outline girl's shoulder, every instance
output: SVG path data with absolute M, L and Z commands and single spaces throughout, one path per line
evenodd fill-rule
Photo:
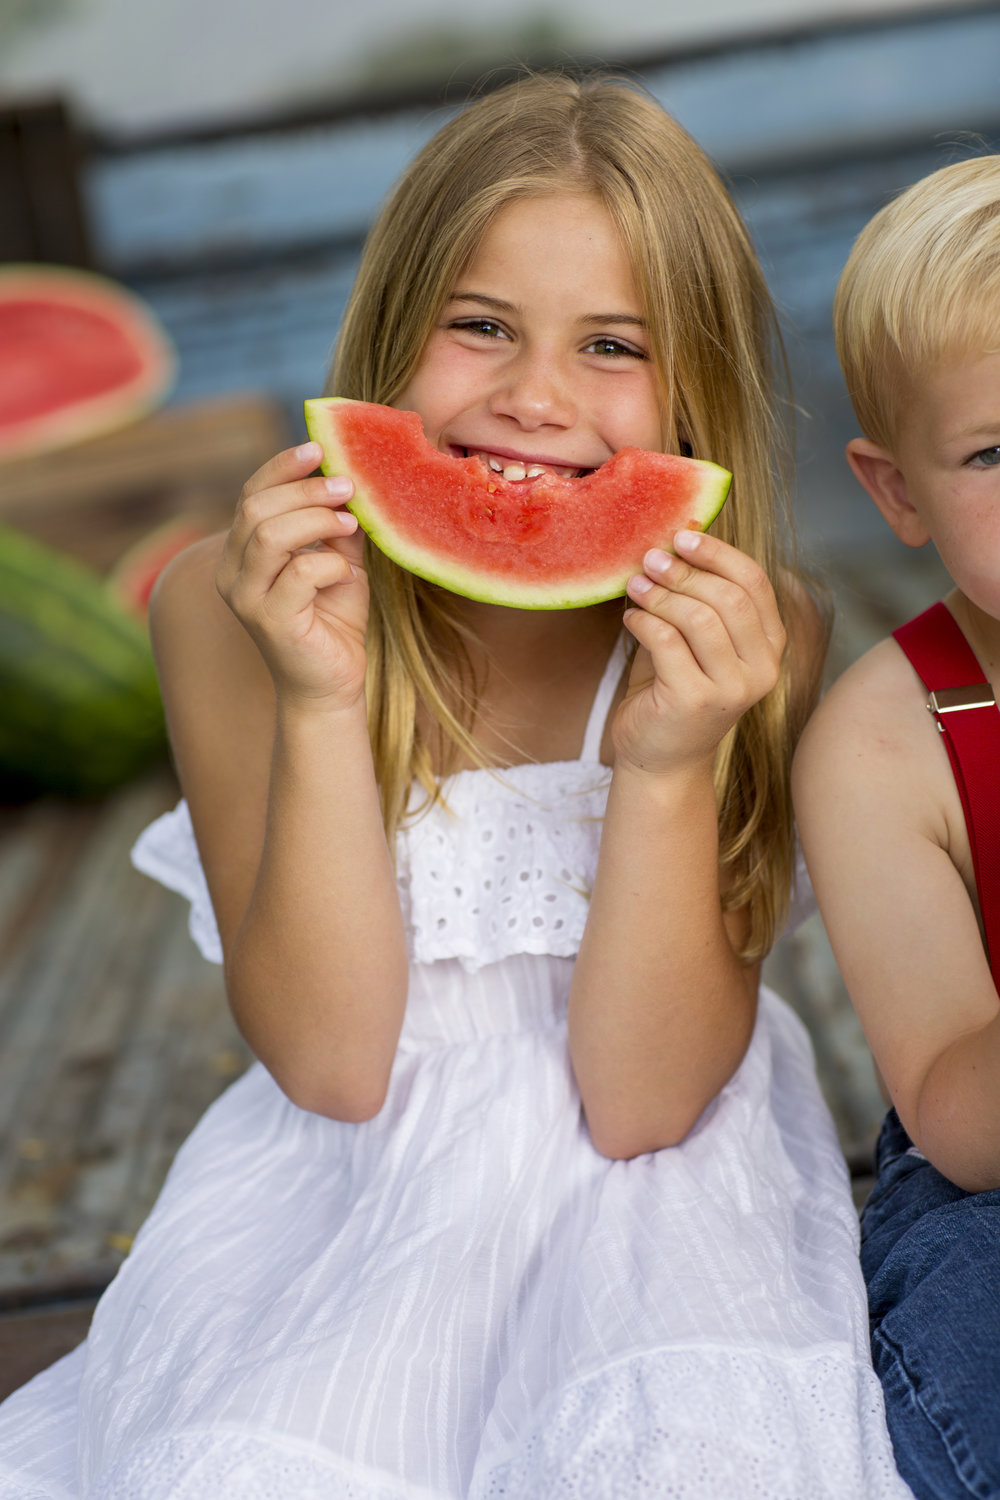
M 260 660 L 252 641 L 217 591 L 216 575 L 226 541 L 226 533 L 218 533 L 196 541 L 168 562 L 157 578 L 150 600 L 149 625 L 161 683 L 166 692 L 177 674 L 186 677 L 204 670 L 225 678 L 233 673 L 239 678 L 247 671 L 253 672 Z
M 211 618 L 222 601 L 215 587 L 215 577 L 227 535 L 220 532 L 195 541 L 169 560 L 157 577 L 151 594 L 149 610 L 150 629 L 155 636 L 183 629 L 193 616 L 202 622 L 206 616 Z
M 150 631 L 173 753 L 185 794 L 200 806 L 199 785 L 212 782 L 222 765 L 231 779 L 242 775 L 247 764 L 261 759 L 273 733 L 274 697 L 270 675 L 252 639 L 220 595 L 215 581 L 226 538 L 221 534 L 197 542 L 169 562 L 157 580 L 150 602 Z

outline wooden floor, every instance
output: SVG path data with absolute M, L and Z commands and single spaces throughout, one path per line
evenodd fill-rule
M 175 1151 L 211 1100 L 247 1065 L 248 1054 L 227 1012 L 219 971 L 201 959 L 188 937 L 186 903 L 131 869 L 127 853 L 138 832 L 178 795 L 170 770 L 164 764 L 98 805 L 84 807 L 46 800 L 0 810 L 0 1397 L 81 1340 L 97 1295 L 118 1268 L 158 1191 Z M 874 1136 L 882 1112 L 869 1055 L 816 916 L 781 941 L 768 961 L 767 978 L 800 1012 L 814 1038 L 819 1074 L 861 1197 Z M 835 563 L 828 572 L 839 610 L 831 673 L 944 590 L 945 580 L 932 555 L 892 551 Z

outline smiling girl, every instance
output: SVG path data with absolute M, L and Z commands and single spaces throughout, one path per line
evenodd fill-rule
M 23 1477 L 12 1492 L 158 1497 L 487 1497 L 900 1495 L 872 1372 L 847 1177 L 799 1022 L 759 981 L 759 964 L 786 915 L 793 865 L 788 759 L 817 687 L 823 632 L 805 587 L 781 561 L 776 522 L 776 427 L 769 388 L 770 304 L 745 230 L 709 162 L 661 108 L 621 81 L 534 77 L 488 95 L 447 125 L 410 168 L 371 235 L 342 331 L 330 389 L 416 411 L 439 450 L 480 457 L 515 483 L 594 469 L 624 445 L 691 453 L 734 471 L 733 493 L 713 537 L 681 533 L 649 551 L 624 600 L 564 612 L 515 610 L 457 598 L 402 571 L 366 542 L 346 508 L 350 483 L 317 475 L 317 444 L 280 454 L 248 481 L 229 534 L 189 551 L 164 575 L 153 609 L 154 638 L 184 802 L 139 842 L 139 866 L 191 894 L 204 952 L 224 962 L 230 1004 L 260 1062 L 214 1106 L 189 1141 L 82 1349 L 13 1399 L 0 1423 L 0 1457 Z

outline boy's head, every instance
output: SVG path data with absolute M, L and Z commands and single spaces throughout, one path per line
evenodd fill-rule
M 994 620 L 1000 619 L 1000 156 L 989 156 L 949 166 L 922 180 L 878 213 L 859 236 L 838 286 L 835 304 L 837 346 L 852 402 L 864 434 L 847 444 L 848 463 L 900 540 L 915 547 L 932 539 L 951 577 L 966 598 Z
M 859 235 L 839 281 L 833 304 L 837 351 L 856 416 L 867 438 L 893 453 L 909 395 L 924 375 L 940 365 L 1000 350 L 1000 156 L 991 155 L 949 165 L 920 180 L 877 213 Z

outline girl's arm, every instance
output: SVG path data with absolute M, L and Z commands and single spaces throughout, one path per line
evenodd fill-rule
M 192 548 L 164 573 L 152 602 L 151 625 L 178 774 L 189 805 L 222 938 L 228 996 L 237 1022 L 250 1045 L 294 1103 L 317 1112 L 355 1121 L 376 1113 L 383 1099 L 402 1021 L 407 981 L 405 939 L 389 850 L 385 841 L 367 731 L 364 684 L 367 589 L 355 519 L 340 509 L 350 490 L 311 476 L 320 452 L 313 444 L 277 456 L 247 484 L 229 535 Z
M 756 563 L 717 539 L 681 533 L 675 542 L 685 559 L 648 554 L 645 576 L 629 583 L 634 607 L 624 617 L 641 648 L 614 725 L 615 763 L 592 902 L 570 994 L 570 1048 L 591 1135 L 599 1150 L 612 1157 L 628 1157 L 679 1142 L 737 1068 L 750 1041 L 755 1015 L 759 970 L 743 966 L 735 954 L 744 933 L 745 913 L 722 913 L 713 761 L 720 739 L 745 710 L 775 686 L 786 638 L 770 583 Z
M 1000 999 L 992 979 L 973 901 L 974 880 L 960 800 L 941 739 L 925 706 L 926 694 L 896 643 L 890 639 L 862 658 L 833 686 L 805 732 L 794 763 L 793 792 L 805 854 L 833 951 L 880 1071 L 903 1124 L 915 1145 L 943 1174 L 970 1192 L 1000 1187 Z

